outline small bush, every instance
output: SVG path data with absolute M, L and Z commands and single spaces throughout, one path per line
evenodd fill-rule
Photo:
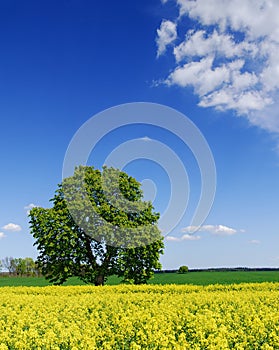
M 183 274 L 188 273 L 188 266 L 180 266 L 179 271 L 178 269 L 178 273 L 179 273 Z

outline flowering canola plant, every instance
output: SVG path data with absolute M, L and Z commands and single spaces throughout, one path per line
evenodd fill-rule
M 181 286 L 175 285 L 160 286 L 156 285 L 134 286 L 127 285 L 96 287 L 92 286 L 9 287 L 0 287 L 0 350 L 14 349 L 18 350 L 69 349 L 73 350 L 82 349 L 194 349 L 252 349 L 279 349 L 279 283 L 258 283 L 251 284 L 198 286 L 186 285 Z

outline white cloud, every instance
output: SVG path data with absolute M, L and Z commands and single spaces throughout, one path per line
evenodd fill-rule
M 168 241 L 181 241 L 181 238 L 173 236 L 167 236 L 164 238 Z
M 221 31 L 231 28 L 232 30 L 237 31 L 246 32 L 249 38 L 254 39 L 260 37 L 269 36 L 274 40 L 279 40 L 278 35 L 278 22 L 279 2 L 276 0 L 244 0 L 193 0 L 176 0 L 180 8 L 180 15 L 183 16 L 188 15 L 191 19 L 198 19 L 204 26 L 217 25 Z
M 166 83 L 170 85 L 176 84 L 182 87 L 193 86 L 195 91 L 201 98 L 201 102 L 212 95 L 211 92 L 216 90 L 220 92 L 219 88 L 227 86 L 233 78 L 237 76 L 239 70 L 240 70 L 244 63 L 242 60 L 238 60 L 226 65 L 222 65 L 213 69 L 213 57 L 209 56 L 205 58 L 198 61 L 187 63 L 184 65 L 176 68 L 170 75 Z
M 258 245 L 258 244 L 262 243 L 258 240 L 250 240 L 249 243 Z
M 201 238 L 201 237 L 197 235 L 185 234 L 182 237 L 168 236 L 167 235 L 165 239 L 168 241 L 174 241 L 176 242 L 187 241 L 185 240 L 189 241 L 193 241 L 200 240 Z
M 28 205 L 24 206 L 25 211 L 26 210 L 30 210 L 35 207 L 36 207 L 38 206 L 32 203 L 31 203 Z
M 179 62 L 190 57 L 196 57 L 194 56 L 202 57 L 210 55 L 224 56 L 228 58 L 238 57 L 250 53 L 254 57 L 258 52 L 258 48 L 254 43 L 244 42 L 236 43 L 232 35 L 228 34 L 218 33 L 215 29 L 212 34 L 207 35 L 206 31 L 202 30 L 197 31 L 189 30 L 184 41 L 176 47 L 175 47 L 173 52 L 177 62 Z
M 168 241 L 180 242 L 183 241 L 193 241 L 200 240 L 201 236 L 194 234 L 197 232 L 205 232 L 209 233 L 213 235 L 222 236 L 230 236 L 236 234 L 238 231 L 236 229 L 226 226 L 222 225 L 203 225 L 201 226 L 188 226 L 181 229 L 181 232 L 184 233 L 181 237 L 171 236 L 167 236 L 164 238 Z M 246 232 L 243 229 L 238 232 Z
M 20 225 L 12 223 L 10 223 L 2 227 L 3 230 L 16 232 L 17 231 L 21 231 L 22 229 Z
M 277 137 L 279 133 L 279 120 L 278 116 L 279 104 L 279 92 L 275 95 L 274 100 L 276 101 L 272 104 L 266 107 L 263 111 L 259 110 L 249 114 L 249 120 L 253 126 L 254 125 L 255 125 L 265 129 L 273 133 L 277 133 Z
M 181 238 L 181 240 L 191 240 L 189 241 L 199 240 L 201 237 L 197 235 L 184 234 Z
M 218 110 L 233 110 L 239 115 L 245 116 L 251 124 L 272 132 L 279 133 L 278 101 L 279 89 L 279 0 L 175 0 L 181 13 L 173 25 L 172 35 L 165 35 L 168 21 L 164 20 L 158 30 L 157 44 L 158 48 L 158 56 L 165 52 L 167 45 L 175 41 L 173 52 L 176 62 L 164 82 L 169 86 L 192 87 L 195 93 L 199 98 L 199 106 L 204 107 L 212 107 Z M 189 23 L 194 23 L 193 29 L 189 27 Z M 183 34 L 178 37 L 177 32 Z
M 5 238 L 7 236 L 2 232 L 0 232 L 0 239 Z
M 242 93 L 237 93 L 233 87 L 225 87 L 225 88 L 211 93 L 201 99 L 198 106 L 205 107 L 214 107 L 218 110 L 236 110 L 238 115 L 249 114 L 252 110 L 253 112 L 249 115 L 249 119 L 252 124 L 257 125 L 266 129 L 267 121 L 262 120 L 262 116 L 256 120 L 256 116 L 259 116 L 258 112 L 261 111 L 269 105 L 272 101 L 270 98 L 262 96 L 260 92 L 251 90 L 252 91 L 242 91 Z
M 237 233 L 237 230 L 223 225 L 203 225 L 199 227 L 197 226 L 188 226 L 182 229 L 181 228 L 181 232 L 186 233 L 192 233 L 197 231 L 202 232 L 206 232 L 210 233 L 214 235 L 227 236 L 233 235 Z
M 215 235 L 222 235 L 226 236 L 233 235 L 238 232 L 236 231 L 238 230 L 222 225 L 205 225 L 204 224 L 203 229 L 205 232 L 209 232 Z
M 157 31 L 157 36 L 156 41 L 158 49 L 157 50 L 157 57 L 158 57 L 163 54 L 166 50 L 167 46 L 173 42 L 177 37 L 176 24 L 171 21 L 167 20 L 163 20 L 161 23 L 160 27 Z
M 29 203 L 31 204 L 24 206 L 24 211 L 25 209 L 28 215 L 29 215 L 30 210 L 33 208 L 37 207 L 38 206 L 33 203 Z

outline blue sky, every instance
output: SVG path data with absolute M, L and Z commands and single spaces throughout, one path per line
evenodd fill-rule
M 185 215 L 165 240 L 165 253 L 161 259 L 164 268 L 176 268 L 185 263 L 189 268 L 228 266 L 279 266 L 278 200 L 279 196 L 279 119 L 278 115 L 279 61 L 278 21 L 279 5 L 277 1 L 241 1 L 214 0 L 210 1 L 158 0 L 93 2 L 72 0 L 39 2 L 35 1 L 0 1 L 0 86 L 1 146 L 0 257 L 36 257 L 33 239 L 29 232 L 27 212 L 30 204 L 47 207 L 62 176 L 63 161 L 68 146 L 75 133 L 89 118 L 108 108 L 125 103 L 148 102 L 166 105 L 182 113 L 194 123 L 204 136 L 214 157 L 217 175 L 216 196 L 210 213 L 198 231 L 191 235 L 188 230 L 201 192 L 200 172 L 194 156 L 178 138 L 164 130 L 146 125 L 130 125 L 113 131 L 97 145 L 89 160 L 90 164 L 100 167 L 110 152 L 126 141 L 145 138 L 159 141 L 175 151 L 187 170 L 190 187 L 189 203 Z M 125 170 L 139 180 L 150 179 L 156 184 L 157 194 L 154 203 L 155 209 L 161 212 L 165 210 L 171 193 L 169 180 L 164 169 L 154 162 L 141 159 L 125 166 Z M 149 181 L 149 195 L 154 194 L 154 185 Z

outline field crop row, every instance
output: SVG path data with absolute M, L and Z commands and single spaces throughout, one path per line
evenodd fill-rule
M 199 285 L 222 284 L 247 283 L 270 282 L 279 282 L 279 270 L 273 270 L 271 271 L 200 271 L 190 272 L 186 274 L 170 273 L 155 273 L 154 278 L 149 280 L 147 284 L 190 284 Z M 51 284 L 43 277 L 26 277 L 2 276 L 0 279 L 0 287 L 5 286 L 47 286 Z M 84 283 L 76 277 L 71 277 L 66 281 L 64 285 L 84 285 Z M 115 276 L 110 276 L 106 284 L 111 285 L 117 285 L 122 283 L 122 279 Z
M 261 283 L 259 284 L 250 284 L 198 286 L 180 286 L 176 285 L 158 286 L 130 286 L 126 285 L 98 287 L 89 286 L 11 287 L 0 288 L 0 350 L 65 349 L 171 349 L 279 349 L 279 283 Z

